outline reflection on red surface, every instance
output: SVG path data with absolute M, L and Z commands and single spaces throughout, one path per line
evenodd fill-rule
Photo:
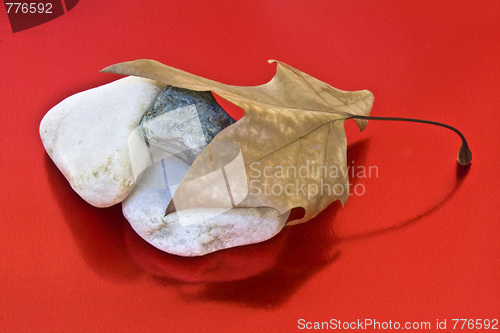
M 327 219 L 317 219 L 304 224 L 286 228 L 279 234 L 266 242 L 218 251 L 201 257 L 188 258 L 171 255 L 160 251 L 145 242 L 129 228 L 125 231 L 125 241 L 132 257 L 141 268 L 158 278 L 164 283 L 177 285 L 181 293 L 190 298 L 194 297 L 199 300 L 210 299 L 249 303 L 254 306 L 273 306 L 285 301 L 300 285 L 315 273 L 336 258 L 338 254 L 334 248 L 335 240 Z M 337 208 L 336 204 L 326 210 L 325 214 L 334 215 Z
M 335 219 L 335 215 L 341 204 L 336 202 L 322 212 L 320 217 L 303 224 L 285 228 L 281 233 L 266 242 L 219 251 L 202 257 L 188 258 L 174 256 L 160 251 L 145 242 L 130 228 L 125 229 L 125 241 L 131 256 L 139 266 L 166 284 L 175 284 L 188 299 L 213 299 L 243 303 L 253 306 L 275 306 L 285 301 L 308 279 L 338 257 L 339 253 L 336 246 L 338 239 L 333 232 L 332 223 Z M 349 146 L 348 150 L 350 159 L 363 163 L 363 156 L 370 140 L 364 140 Z M 289 221 L 303 216 L 303 208 L 292 211 Z M 355 184 L 357 179 L 350 179 Z
M 266 242 L 223 250 L 200 257 L 181 257 L 162 252 L 147 243 L 135 233 L 121 214 L 121 209 L 119 205 L 106 209 L 100 209 L 89 206 L 72 191 L 63 177 L 47 156 L 46 168 L 53 178 L 51 183 L 54 191 L 61 199 L 61 209 L 85 258 L 100 275 L 122 280 L 133 279 L 143 274 L 151 275 L 162 285 L 175 287 L 181 295 L 188 300 L 209 301 L 222 301 L 240 303 L 254 307 L 275 307 L 286 301 L 302 284 L 319 271 L 329 265 L 340 255 L 339 244 L 348 241 L 354 241 L 378 235 L 411 225 L 437 209 L 454 194 L 470 169 L 457 166 L 455 188 L 445 197 L 423 213 L 386 228 L 372 230 L 344 238 L 340 238 L 335 235 L 332 227 L 335 216 L 340 206 L 339 202 L 333 203 L 316 218 L 306 223 L 286 228 L 279 234 Z M 363 165 L 363 156 L 369 145 L 369 138 L 349 146 L 348 152 L 350 160 L 356 161 L 358 165 Z M 303 213 L 300 209 L 293 212 L 299 218 Z M 356 184 L 357 179 L 351 179 L 352 184 Z
M 318 271 L 333 261 L 339 255 L 334 246 L 337 240 L 332 230 L 331 224 L 340 205 L 337 201 L 323 212 L 320 217 L 304 224 L 286 228 L 279 234 L 266 242 L 223 250 L 205 256 L 190 258 L 177 256 L 162 252 L 144 241 L 133 230 L 122 215 L 120 205 L 104 209 L 96 208 L 87 204 L 74 192 L 49 158 L 45 157 L 45 168 L 51 178 L 52 191 L 59 199 L 61 211 L 71 229 L 83 256 L 97 273 L 103 276 L 121 280 L 134 279 L 145 273 L 153 276 L 164 284 L 174 286 L 187 297 L 201 299 L 216 299 L 237 302 L 246 302 L 253 306 L 274 306 L 288 299 L 299 286 Z M 361 163 L 364 150 L 368 148 L 368 139 L 349 146 L 350 157 Z M 291 219 L 302 216 L 303 212 L 299 209 L 293 212 Z M 252 298 L 247 294 L 252 290 Z
M 131 256 L 141 268 L 153 275 L 190 283 L 233 281 L 248 278 L 268 270 L 275 266 L 276 262 L 286 240 L 286 235 L 279 235 L 266 242 L 219 251 L 200 257 L 182 257 L 169 254 L 156 249 L 141 238 L 130 227 L 125 229 L 125 242 Z
M 126 280 L 140 276 L 140 271 L 130 257 L 123 242 L 122 231 L 128 224 L 121 212 L 121 204 L 105 209 L 94 207 L 88 204 L 74 192 L 67 181 L 48 156 L 46 155 L 44 160 L 47 173 L 50 178 L 51 190 L 58 199 L 60 209 L 80 251 L 82 256 L 93 270 L 102 276 L 116 280 Z

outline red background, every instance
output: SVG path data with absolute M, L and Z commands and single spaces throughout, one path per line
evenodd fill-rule
M 447 319 L 450 332 L 453 318 L 488 319 L 500 317 L 500 227 L 498 215 L 499 157 L 500 1 L 435 1 L 154 1 L 82 0 L 70 12 L 43 25 L 13 34 L 4 8 L 0 6 L 1 121 L 0 331 L 83 331 L 146 331 L 289 332 L 298 331 L 298 320 L 315 321 L 373 319 L 380 321 L 431 321 Z M 131 231 L 118 206 L 102 210 L 85 204 L 73 191 L 45 153 L 38 134 L 39 121 L 52 106 L 74 93 L 113 81 L 119 76 L 98 72 L 110 64 L 147 57 L 193 73 L 230 84 L 251 85 L 266 83 L 274 74 L 276 66 L 267 64 L 267 59 L 277 59 L 344 90 L 370 89 L 376 97 L 372 115 L 414 117 L 446 122 L 464 131 L 473 152 L 473 163 L 469 170 L 458 169 L 455 160 L 460 141 L 453 132 L 425 125 L 371 122 L 362 134 L 348 122 L 349 165 L 378 167 L 378 177 L 354 180 L 366 188 L 364 196 L 352 196 L 343 209 L 337 203 L 306 224 L 289 227 L 269 242 L 220 252 L 200 258 L 179 258 L 154 250 Z

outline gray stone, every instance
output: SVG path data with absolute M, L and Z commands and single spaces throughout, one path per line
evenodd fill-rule
M 140 122 L 141 131 L 148 144 L 169 153 L 177 156 L 186 162 L 191 164 L 198 155 L 215 136 L 222 130 L 235 122 L 218 104 L 210 92 L 200 92 L 168 86 L 161 91 L 155 102 L 142 118 Z

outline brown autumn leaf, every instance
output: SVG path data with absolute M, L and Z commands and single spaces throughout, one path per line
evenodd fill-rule
M 185 209 L 200 207 L 228 209 L 232 207 L 274 207 L 282 214 L 296 207 L 303 207 L 306 215 L 290 224 L 305 222 L 314 217 L 331 203 L 339 199 L 344 205 L 348 197 L 348 183 L 346 153 L 347 145 L 344 127 L 344 121 L 354 115 L 369 115 L 374 99 L 373 94 L 366 90 L 349 92 L 337 89 L 282 62 L 272 61 L 277 63 L 277 72 L 270 82 L 257 86 L 231 86 L 207 79 L 162 64 L 152 60 L 138 60 L 113 65 L 101 71 L 106 72 L 144 77 L 177 87 L 199 91 L 211 91 L 245 110 L 245 115 L 239 121 L 220 132 L 196 159 L 181 183 L 167 209 L 167 213 L 173 211 L 173 202 L 178 212 Z M 354 119 L 361 131 L 366 126 L 367 120 Z

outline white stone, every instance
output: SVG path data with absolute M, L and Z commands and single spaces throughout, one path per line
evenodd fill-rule
M 126 197 L 135 186 L 135 182 L 131 167 L 128 146 L 128 136 L 137 126 L 142 116 L 154 101 L 164 86 L 152 80 L 134 77 L 127 77 L 108 84 L 72 95 L 51 109 L 43 118 L 40 125 L 40 135 L 46 151 L 69 182 L 72 188 L 87 202 L 96 207 L 108 207 L 120 202 Z
M 146 170 L 136 187 L 122 203 L 123 214 L 137 233 L 150 244 L 163 251 L 182 256 L 198 256 L 226 248 L 261 242 L 273 237 L 283 228 L 288 217 L 288 213 L 281 215 L 275 208 L 233 208 L 228 210 L 213 208 L 197 208 L 185 210 L 164 216 L 166 208 L 171 198 L 171 193 L 175 192 L 175 183 L 179 183 L 190 166 L 173 156 L 167 160 L 153 165 Z M 168 167 L 170 176 L 165 180 L 167 172 L 163 169 Z M 179 218 L 181 214 L 182 224 Z

